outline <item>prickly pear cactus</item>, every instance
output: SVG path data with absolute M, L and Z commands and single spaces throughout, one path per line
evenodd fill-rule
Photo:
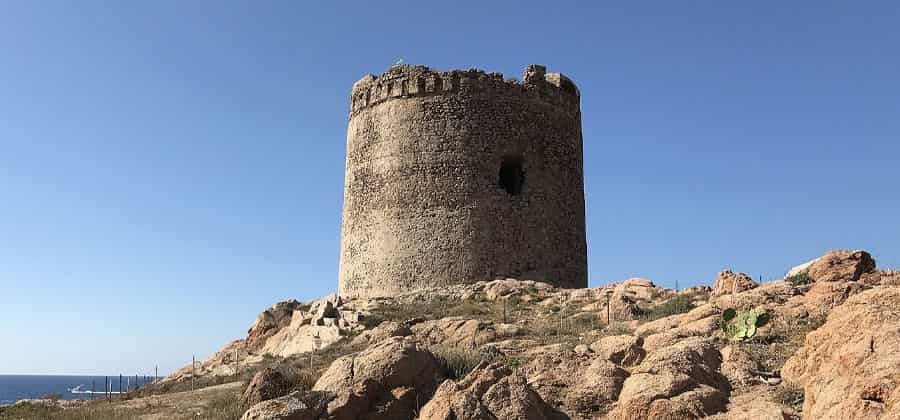
M 733 341 L 742 341 L 752 338 L 756 333 L 758 329 L 768 323 L 770 316 L 766 313 L 759 314 L 752 309 L 738 313 L 734 308 L 727 308 L 722 314 L 720 325 L 726 336 Z

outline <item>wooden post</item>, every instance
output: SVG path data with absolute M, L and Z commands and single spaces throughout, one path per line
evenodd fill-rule
M 610 309 L 611 303 L 611 291 L 607 291 L 606 297 L 607 315 L 607 326 L 609 327 L 611 324 L 611 313 Z
M 92 384 L 90 396 L 91 396 L 90 399 L 93 400 L 93 398 L 95 390 L 95 381 L 96 380 L 92 379 Z
M 191 384 L 191 388 L 192 392 L 194 390 L 195 382 L 195 355 L 192 355 L 192 369 Z
M 120 374 L 119 381 L 119 394 L 120 398 L 124 396 L 122 387 L 123 383 L 123 379 L 122 374 Z

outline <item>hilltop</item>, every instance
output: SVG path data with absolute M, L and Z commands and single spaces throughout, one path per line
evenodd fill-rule
M 311 302 L 283 301 L 260 313 L 244 338 L 231 342 L 207 359 L 186 367 L 130 398 L 153 398 L 217 384 L 216 403 L 185 405 L 192 408 L 179 411 L 176 404 L 144 405 L 146 411 L 136 411 L 136 404 L 118 406 L 128 415 L 162 413 L 172 418 L 312 419 L 717 419 L 893 419 L 900 415 L 900 272 L 880 270 L 865 251 L 835 251 L 790 270 L 784 279 L 758 284 L 745 274 L 730 270 L 719 272 L 713 287 L 697 286 L 678 291 L 661 287 L 646 279 L 632 279 L 596 288 L 566 289 L 535 281 L 507 279 L 429 289 L 388 298 L 346 299 L 334 294 Z M 64 409 L 72 415 L 88 407 Z

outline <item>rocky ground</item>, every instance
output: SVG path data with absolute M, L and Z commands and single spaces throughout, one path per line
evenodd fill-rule
M 617 284 L 587 289 L 559 289 L 543 283 L 506 279 L 418 292 L 392 298 L 348 300 L 333 295 L 313 302 L 282 301 L 260 314 L 244 339 L 233 341 L 208 359 L 181 370 L 134 398 L 165 398 L 144 396 L 188 390 L 191 380 L 202 386 L 243 381 L 228 392 L 241 409 L 222 410 L 222 418 L 269 419 L 693 419 L 900 419 L 900 272 L 879 271 L 868 253 L 861 251 L 834 251 L 790 271 L 786 279 L 759 284 L 745 274 L 726 270 L 718 274 L 714 287 L 693 287 L 678 291 L 659 287 L 645 279 L 630 279 Z M 202 402 L 185 410 L 202 411 Z

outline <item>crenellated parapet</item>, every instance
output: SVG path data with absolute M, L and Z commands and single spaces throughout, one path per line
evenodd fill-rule
M 422 65 L 396 65 L 380 76 L 368 75 L 362 78 L 353 85 L 351 96 L 350 111 L 351 117 L 360 111 L 394 99 L 460 94 L 475 95 L 482 93 L 494 95 L 509 95 L 526 100 L 539 101 L 578 113 L 580 105 L 580 93 L 574 83 L 567 77 L 559 73 L 545 73 L 545 67 L 537 65 L 528 66 L 521 82 L 514 79 L 504 79 L 502 74 L 495 72 L 489 73 L 476 69 L 441 72 Z

